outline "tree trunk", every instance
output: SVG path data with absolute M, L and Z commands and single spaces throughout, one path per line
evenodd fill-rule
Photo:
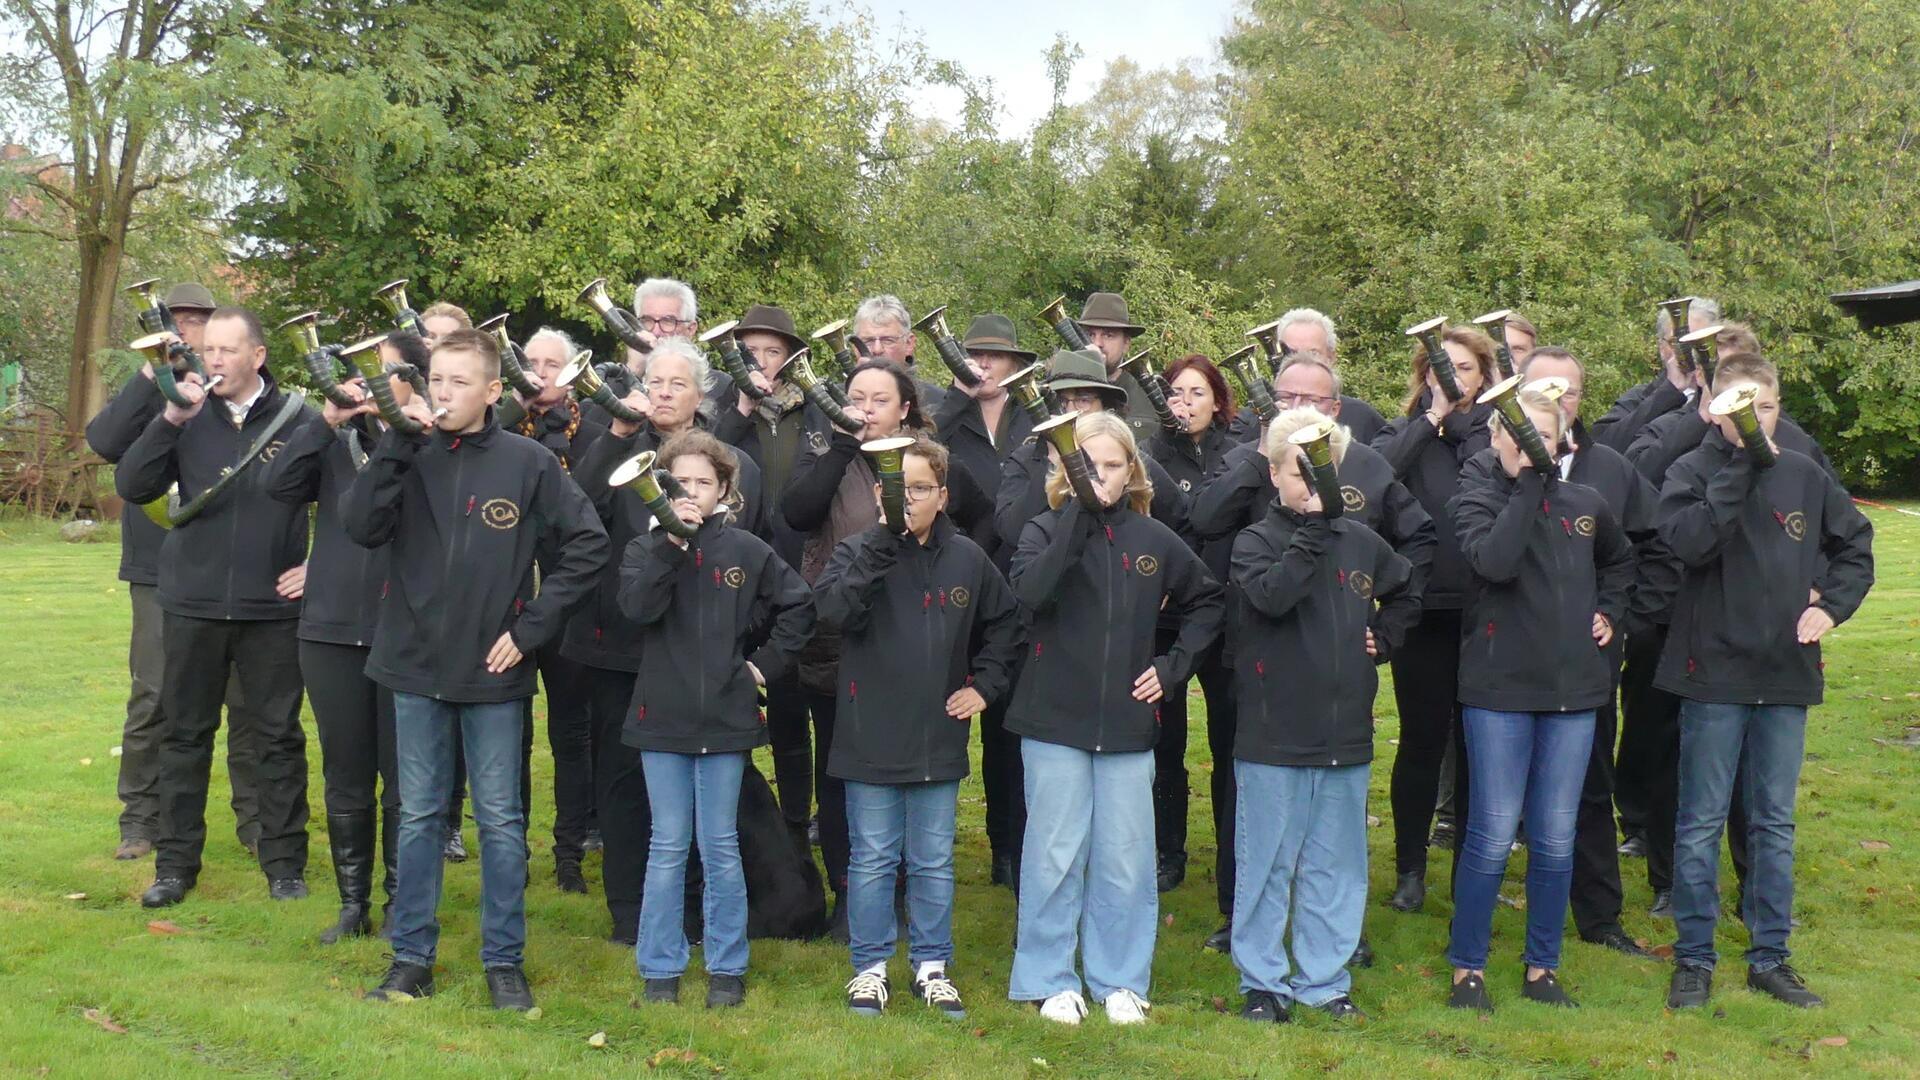
M 66 416 L 69 432 L 76 444 L 82 439 L 86 424 L 105 405 L 106 393 L 97 357 L 110 341 L 112 313 L 122 254 L 122 246 L 101 240 L 84 238 L 78 243 L 80 266 L 74 333 L 69 363 Z

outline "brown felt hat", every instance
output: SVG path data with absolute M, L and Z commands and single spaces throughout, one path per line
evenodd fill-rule
M 211 293 L 204 285 L 194 282 L 182 282 L 172 286 L 164 296 L 163 303 L 169 310 L 199 310 L 211 312 L 219 307 Z
M 1091 389 L 1100 394 L 1109 410 L 1118 412 L 1127 409 L 1129 402 L 1128 393 L 1124 388 L 1115 384 L 1108 378 L 1104 360 L 1093 350 L 1062 350 L 1055 351 L 1047 363 L 1046 385 L 1050 390 Z
M 1132 322 L 1126 301 L 1119 293 L 1097 292 L 1089 296 L 1077 321 L 1083 328 L 1087 326 L 1121 330 L 1133 334 L 1143 333 L 1145 327 Z
M 1037 359 L 1037 353 L 1018 346 L 1013 323 L 1008 317 L 994 312 L 977 316 L 971 320 L 961 343 L 966 350 L 995 351 L 1008 353 L 1022 358 L 1029 363 Z
M 749 331 L 759 331 L 773 333 L 785 339 L 790 347 L 790 352 L 795 352 L 808 347 L 808 343 L 795 332 L 795 325 L 789 313 L 784 308 L 768 305 L 754 305 L 747 309 L 733 330 L 736 336 Z

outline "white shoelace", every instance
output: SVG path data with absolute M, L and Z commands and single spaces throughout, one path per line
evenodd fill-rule
M 1147 1001 L 1130 990 L 1124 988 L 1115 991 L 1106 999 L 1105 1005 L 1110 1021 L 1117 1023 L 1135 1023 L 1144 1022 L 1150 1005 Z
M 927 1004 L 932 1005 L 942 1003 L 961 1003 L 961 998 L 957 989 L 943 972 L 936 972 L 929 975 L 921 984 Z
M 1049 1019 L 1076 1024 L 1086 1015 L 1087 1010 L 1085 1002 L 1079 993 L 1072 991 L 1062 991 L 1043 1002 L 1041 1014 Z
M 871 972 L 862 972 L 854 977 L 847 985 L 847 993 L 852 999 L 870 998 L 878 1001 L 879 1005 L 884 1009 L 889 997 L 889 986 L 884 976 Z

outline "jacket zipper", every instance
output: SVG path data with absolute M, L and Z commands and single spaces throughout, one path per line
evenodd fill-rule
M 1325 743 L 1328 749 L 1330 765 L 1338 766 L 1339 762 L 1334 758 L 1338 713 L 1338 704 L 1341 685 L 1341 643 L 1345 641 L 1349 630 L 1347 613 L 1348 607 L 1340 593 L 1345 590 L 1345 570 L 1338 569 L 1337 556 L 1338 538 L 1334 537 L 1328 546 L 1335 551 L 1336 582 L 1329 582 L 1336 635 L 1332 651 L 1330 692 L 1328 696 L 1325 730 Z
M 942 590 L 938 600 L 940 611 L 936 614 L 933 603 L 923 603 L 923 612 L 930 621 L 925 630 L 927 661 L 926 670 L 931 678 L 939 668 L 935 666 L 936 649 L 934 639 L 935 630 L 943 626 L 945 596 Z M 931 599 L 933 575 L 928 549 L 916 544 L 921 548 L 914 556 L 920 567 L 924 593 Z M 923 723 L 921 732 L 924 781 L 931 781 L 931 758 L 933 725 Z
M 1112 669 L 1112 644 L 1115 627 L 1115 594 L 1120 585 L 1115 581 L 1113 552 L 1115 541 L 1111 524 L 1102 524 L 1109 547 L 1108 557 L 1104 560 L 1108 586 L 1105 592 L 1105 622 L 1102 629 L 1103 647 L 1098 715 L 1094 751 L 1099 752 L 1103 749 L 1107 724 L 1109 675 Z
M 452 606 L 444 591 L 450 587 L 452 570 L 459 550 L 464 547 L 469 516 L 472 510 L 470 497 L 464 511 L 460 502 L 460 491 L 463 485 L 465 457 L 455 449 L 448 451 L 456 458 L 451 487 L 453 515 L 451 532 L 452 538 L 447 547 L 447 555 L 444 561 L 440 586 L 443 591 L 440 606 L 440 641 L 452 640 L 448 631 L 448 617 Z M 443 666 L 439 673 L 444 681 L 446 674 Z M 444 652 L 438 658 L 443 665 L 446 656 Z
M 1565 583 L 1571 570 L 1567 545 L 1573 532 L 1569 519 L 1561 517 L 1565 537 L 1552 537 L 1552 515 L 1549 503 L 1543 498 L 1542 506 L 1548 522 L 1549 547 L 1553 554 L 1553 564 L 1552 587 L 1554 599 L 1554 611 L 1557 617 L 1564 617 L 1566 613 L 1565 600 Z M 1566 664 L 1554 664 L 1554 683 L 1558 704 L 1554 711 L 1566 712 L 1568 676 Z

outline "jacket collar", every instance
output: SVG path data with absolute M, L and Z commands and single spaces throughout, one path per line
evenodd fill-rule
M 436 428 L 430 436 L 430 445 L 437 449 L 450 452 L 465 449 L 483 450 L 492 444 L 499 429 L 493 407 L 489 406 L 482 427 L 471 433 L 452 433 Z

